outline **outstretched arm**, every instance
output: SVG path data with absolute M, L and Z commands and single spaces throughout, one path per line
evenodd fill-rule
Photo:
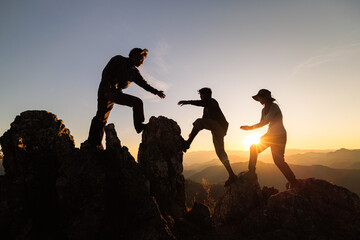
M 263 109 L 261 119 L 259 123 L 253 125 L 247 126 L 249 125 L 240 126 L 240 129 L 245 130 L 251 130 L 259 128 L 267 124 L 264 120 L 264 111 Z
M 263 127 L 264 126 L 270 122 L 268 121 L 267 121 L 262 117 L 260 122 L 256 124 L 248 126 L 249 125 L 240 126 L 240 129 L 245 130 L 252 130 Z
M 252 130 L 263 127 L 264 126 L 270 122 L 265 123 L 267 122 L 260 121 L 259 123 L 253 125 L 247 126 L 249 125 L 240 126 L 240 129 L 245 130 Z
M 278 114 L 280 110 L 277 106 L 277 105 L 272 104 L 268 113 L 268 114 L 265 115 L 264 113 L 264 109 L 263 108 L 261 119 L 259 123 L 249 126 L 241 126 L 240 129 L 245 130 L 251 130 L 255 129 L 260 128 L 270 123 Z
M 134 82 L 141 87 L 147 91 L 148 91 L 160 97 L 161 98 L 165 98 L 166 96 L 163 91 L 160 91 L 154 88 L 148 84 L 142 76 L 141 76 L 139 72 L 138 75 L 135 79 Z
M 182 100 L 178 102 L 178 105 L 182 106 L 185 105 L 189 105 L 200 106 L 204 107 L 204 105 L 203 101 L 199 100 Z

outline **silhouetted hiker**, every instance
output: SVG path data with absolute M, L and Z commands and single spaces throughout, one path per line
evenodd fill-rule
M 269 124 L 268 132 L 260 138 L 260 144 L 253 144 L 250 148 L 249 172 L 249 175 L 255 175 L 255 168 L 257 160 L 258 154 L 265 150 L 266 148 L 270 147 L 274 162 L 289 182 L 291 187 L 294 187 L 298 183 L 293 172 L 285 161 L 284 157 L 285 149 L 287 138 L 287 133 L 284 127 L 283 122 L 283 118 L 282 113 L 278 105 L 274 103 L 275 99 L 271 96 L 271 92 L 266 89 L 260 89 L 256 96 L 251 97 L 255 100 L 260 102 L 265 107 L 262 109 L 262 113 L 260 122 L 251 126 L 241 126 L 240 128 L 243 130 L 251 130 L 259 128 Z
M 144 79 L 137 68 L 142 65 L 148 53 L 147 49 L 134 48 L 130 52 L 128 58 L 119 55 L 112 57 L 102 72 L 102 79 L 98 91 L 98 103 L 96 115 L 92 120 L 90 128 L 88 140 L 89 144 L 102 148 L 101 142 L 103 137 L 105 124 L 114 105 L 114 103 L 131 107 L 133 108 L 133 119 L 135 128 L 138 134 L 145 128 L 143 123 L 144 119 L 143 103 L 141 99 L 137 97 L 123 93 L 122 90 L 128 87 L 133 82 L 150 92 L 164 99 L 165 95 L 164 92 L 151 87 Z
M 210 88 L 203 88 L 198 91 L 200 95 L 201 100 L 179 101 L 178 104 L 182 106 L 187 104 L 204 107 L 203 117 L 196 120 L 193 124 L 193 128 L 190 134 L 188 139 L 184 143 L 183 149 L 185 152 L 189 148 L 191 144 L 198 132 L 204 129 L 207 129 L 211 131 L 214 145 L 216 153 L 219 158 L 224 165 L 229 174 L 229 178 L 224 185 L 227 186 L 231 183 L 237 179 L 237 178 L 232 169 L 227 155 L 224 148 L 224 136 L 226 135 L 228 127 L 228 123 L 219 106 L 218 102 L 212 98 L 212 92 Z

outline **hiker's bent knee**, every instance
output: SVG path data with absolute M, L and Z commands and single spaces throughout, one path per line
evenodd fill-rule
M 252 144 L 250 147 L 250 152 L 255 153 L 257 153 L 257 144 Z
M 199 129 L 199 130 L 203 129 L 203 119 L 199 118 L 200 119 L 195 120 L 193 124 L 194 128 Z
M 140 98 L 134 97 L 133 101 L 132 101 L 134 109 L 135 108 L 142 108 L 143 106 L 143 102 Z
M 102 114 L 96 114 L 96 115 L 93 119 L 92 121 L 95 122 L 103 124 L 106 124 L 107 120 L 107 119 L 106 115 Z

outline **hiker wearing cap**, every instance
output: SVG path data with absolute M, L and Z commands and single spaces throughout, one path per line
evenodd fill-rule
M 144 79 L 137 68 L 143 64 L 148 53 L 147 49 L 134 48 L 130 52 L 128 58 L 118 55 L 112 58 L 105 67 L 102 73 L 102 77 L 98 91 L 98 100 L 96 116 L 92 120 L 89 133 L 88 142 L 93 146 L 102 148 L 101 142 L 103 137 L 105 126 L 111 110 L 113 109 L 114 103 L 127 106 L 132 107 L 133 111 L 133 120 L 135 129 L 139 134 L 144 128 L 144 116 L 143 103 L 141 99 L 137 97 L 123 93 L 123 89 L 126 89 L 133 81 L 135 83 L 144 89 L 162 98 L 166 98 L 164 92 L 151 87 Z
M 289 182 L 290 186 L 294 187 L 297 183 L 297 181 L 294 174 L 286 162 L 285 163 L 284 155 L 287 138 L 287 134 L 285 128 L 283 124 L 283 118 L 282 113 L 278 105 L 274 103 L 275 99 L 271 96 L 271 92 L 266 89 L 260 89 L 256 96 L 251 97 L 255 100 L 261 103 L 264 107 L 262 111 L 261 119 L 259 123 L 249 126 L 241 126 L 240 128 L 243 130 L 251 130 L 255 129 L 260 128 L 266 125 L 269 125 L 267 133 L 260 138 L 260 144 L 255 144 L 250 147 L 249 174 L 254 176 L 258 154 L 265 150 L 266 148 L 270 147 L 272 153 L 273 159 L 276 165 L 280 170 Z
M 196 120 L 193 124 L 193 128 L 190 134 L 188 140 L 184 141 L 183 150 L 185 153 L 187 149 L 189 149 L 191 144 L 198 132 L 204 129 L 210 130 L 212 134 L 213 143 L 215 148 L 216 153 L 219 158 L 224 165 L 229 174 L 229 178 L 224 185 L 227 186 L 231 183 L 235 181 L 237 178 L 232 169 L 227 155 L 224 148 L 224 136 L 226 135 L 228 127 L 228 123 L 220 108 L 218 103 L 212 96 L 212 92 L 210 88 L 203 88 L 198 91 L 200 95 L 201 100 L 191 100 L 187 101 L 183 100 L 178 102 L 180 106 L 189 104 L 196 106 L 204 107 L 203 117 Z

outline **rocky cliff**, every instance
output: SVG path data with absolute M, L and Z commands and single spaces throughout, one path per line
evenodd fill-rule
M 185 189 L 182 160 L 180 128 L 175 121 L 163 117 L 151 118 L 143 133 L 137 163 L 118 138 L 113 123 L 106 126 L 106 150 L 86 147 L 79 149 L 74 147 L 74 141 L 69 131 L 55 115 L 44 111 L 26 111 L 17 116 L 11 127 L 0 139 L 4 157 L 5 176 L 0 176 L 0 239 L 170 239 L 354 239 L 358 239 L 360 232 L 360 201 L 358 196 L 346 189 L 318 179 L 304 179 L 300 188 L 279 192 L 275 189 L 265 187 L 261 189 L 256 178 L 248 178 L 240 173 L 237 181 L 226 188 L 223 196 L 216 204 L 215 210 L 211 220 L 208 208 L 196 202 L 190 212 L 185 209 Z
M 121 146 L 113 125 L 106 126 L 106 151 L 92 148 L 78 149 L 74 147 L 73 138 L 62 122 L 54 115 L 45 111 L 27 111 L 19 115 L 12 124 L 10 129 L 1 138 L 1 144 L 4 154 L 5 175 L 0 180 L 0 232 L 2 239 L 173 239 L 174 237 L 166 222 L 162 216 L 155 198 L 150 194 L 147 182 L 138 165 L 125 147 Z

